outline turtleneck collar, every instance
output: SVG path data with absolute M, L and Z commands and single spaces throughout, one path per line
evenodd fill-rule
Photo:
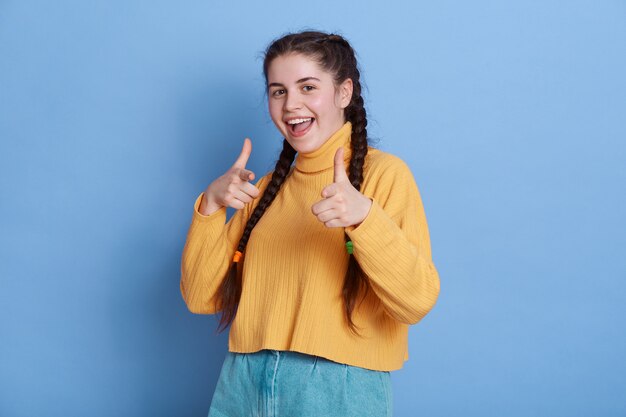
M 344 148 L 344 163 L 348 163 L 351 156 L 351 150 L 350 143 L 352 131 L 352 124 L 348 120 L 343 126 L 330 136 L 328 140 L 319 148 L 313 152 L 305 153 L 298 153 L 295 162 L 295 169 L 302 172 L 310 173 L 317 172 L 334 167 L 334 159 L 336 151 L 342 144 Z

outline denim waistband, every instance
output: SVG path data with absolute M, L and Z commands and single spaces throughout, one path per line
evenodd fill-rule
M 333 417 L 370 417 L 388 417 L 392 415 L 392 397 L 389 371 L 376 371 L 340 363 L 318 356 L 295 351 L 271 349 L 263 349 L 256 352 L 244 353 L 228 352 L 224 363 L 212 402 L 209 417 L 240 416 L 275 417 L 291 416 L 308 417 L 320 416 Z

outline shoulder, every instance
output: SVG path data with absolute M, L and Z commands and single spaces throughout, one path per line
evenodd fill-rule
M 400 157 L 391 153 L 382 151 L 375 148 L 369 148 L 364 167 L 364 177 L 361 192 L 366 195 L 376 198 L 383 207 L 387 206 L 388 202 L 393 201 L 398 201 L 405 202 L 417 198 L 419 194 L 414 176 L 408 164 Z
M 367 154 L 364 169 L 364 176 L 379 179 L 383 178 L 391 180 L 395 178 L 406 178 L 407 175 L 412 179 L 413 176 L 410 168 L 405 161 L 398 156 L 378 149 L 370 147 Z
M 254 185 L 259 189 L 262 194 L 271 181 L 274 174 L 275 170 L 272 169 L 260 178 L 258 180 Z M 287 175 L 288 177 L 294 169 L 295 167 L 296 166 L 291 166 L 289 172 Z
M 269 183 L 274 172 L 273 170 L 264 175 L 260 178 L 258 179 L 254 185 L 262 192 L 266 188 Z
M 260 189 L 263 187 L 267 186 L 271 180 L 275 170 L 272 169 L 260 178 L 258 180 L 255 184 L 256 187 Z M 287 176 L 291 175 L 295 168 L 295 165 L 292 165 L 289 170 L 289 172 Z

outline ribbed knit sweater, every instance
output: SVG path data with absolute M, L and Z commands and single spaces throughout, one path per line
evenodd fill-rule
M 409 167 L 397 156 L 369 147 L 364 166 L 364 178 L 360 192 L 372 200 L 371 210 L 358 226 L 328 228 L 311 212 L 311 206 L 322 199 L 321 190 L 334 181 L 334 156 L 338 147 L 343 146 L 346 170 L 349 164 L 352 124 L 348 121 L 314 152 L 297 154 L 295 163 L 274 200 L 252 231 L 239 265 L 242 276 L 242 292 L 236 315 L 229 332 L 229 352 L 255 352 L 263 349 L 290 350 L 318 356 L 337 362 L 374 370 L 389 371 L 400 369 L 408 358 L 408 326 L 421 320 L 435 305 L 440 289 L 438 273 L 432 261 L 428 227 L 419 191 Z M 227 223 L 225 206 L 205 217 L 198 212 L 201 195 L 196 200 L 182 257 L 180 290 L 190 312 L 201 314 L 218 314 L 219 298 L 215 295 L 230 266 L 247 220 L 259 201 L 260 196 L 235 212 Z M 353 242 L 353 254 L 372 286 L 364 300 L 360 292 L 352 317 L 363 338 L 352 334 L 347 325 L 341 292 L 349 258 L 344 242 L 344 230 Z M 257 181 L 256 186 L 263 193 L 271 177 L 271 171 Z

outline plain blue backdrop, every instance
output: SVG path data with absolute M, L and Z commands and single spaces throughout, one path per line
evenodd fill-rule
M 227 331 L 216 336 L 217 317 L 190 314 L 179 293 L 180 259 L 195 197 L 234 162 L 247 135 L 254 144 L 249 166 L 259 176 L 273 168 L 282 141 L 266 110 L 260 54 L 271 40 L 287 31 L 312 28 L 340 32 L 352 42 L 362 66 L 370 133 L 378 148 L 402 157 L 412 169 L 422 195 L 431 234 L 433 257 L 442 281 L 439 303 L 419 324 L 410 328 L 409 359 L 402 370 L 392 373 L 395 416 L 626 416 L 626 218 L 626 1 L 536 1 L 340 2 L 112 1 L 1 1 L 0 5 L 0 416 L 205 416 L 227 347 Z

